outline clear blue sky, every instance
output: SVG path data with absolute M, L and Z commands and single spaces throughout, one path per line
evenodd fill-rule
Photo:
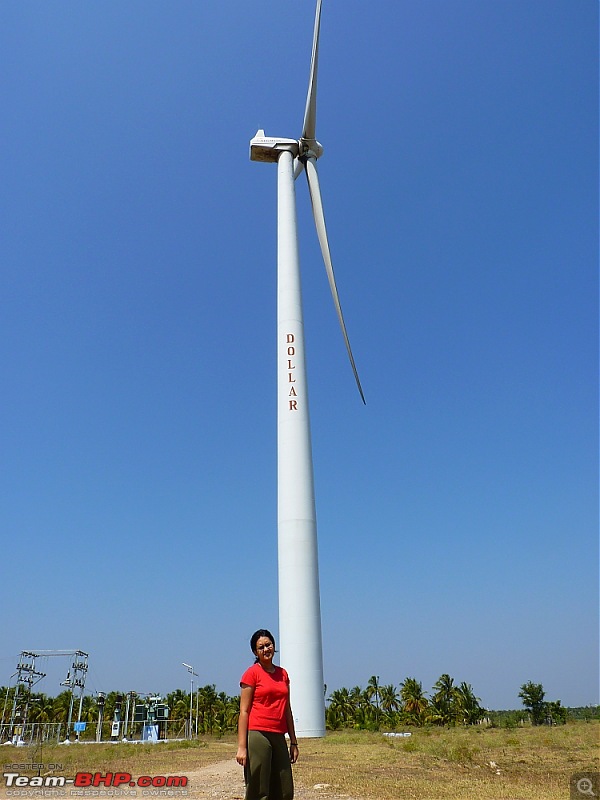
M 298 193 L 319 535 L 326 681 L 330 689 L 417 677 L 428 690 L 443 672 L 470 683 L 487 708 L 519 707 L 518 688 L 528 680 L 543 683 L 548 697 L 572 705 L 598 702 L 597 528 L 598 4 L 592 0 L 323 0 L 317 134 L 325 148 L 320 175 L 338 288 L 368 405 L 360 403 L 329 294 L 303 179 Z M 248 161 L 248 143 L 260 126 L 270 135 L 299 136 L 306 94 L 315 2 L 243 0 L 88 2 L 5 0 L 0 4 L 1 196 L 0 278 L 2 617 L 0 625 L 0 685 L 8 683 L 20 650 L 80 648 L 90 652 L 89 690 L 161 691 L 190 687 L 182 661 L 194 664 L 202 682 L 233 694 L 250 657 L 248 638 L 257 626 L 277 631 L 275 349 L 276 169 Z M 49 677 L 42 690 L 58 694 L 58 680 Z

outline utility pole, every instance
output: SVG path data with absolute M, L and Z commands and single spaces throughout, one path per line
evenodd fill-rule
M 105 692 L 98 692 L 96 700 L 97 705 L 98 709 L 98 718 L 96 730 L 96 742 L 101 742 L 102 738 L 102 726 L 104 717 L 105 697 Z
M 195 673 L 194 668 L 190 665 L 182 661 L 182 665 L 187 669 L 191 676 L 190 702 L 189 721 L 189 733 L 188 738 L 192 739 L 193 726 L 192 728 L 193 712 L 193 694 L 194 676 L 198 678 L 198 673 Z M 197 725 L 196 727 L 196 735 L 197 733 Z

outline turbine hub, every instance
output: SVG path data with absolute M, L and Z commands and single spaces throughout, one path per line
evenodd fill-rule
M 302 138 L 298 141 L 299 149 L 298 157 L 301 159 L 310 157 L 314 157 L 316 159 L 320 158 L 324 151 L 323 146 L 315 139 Z

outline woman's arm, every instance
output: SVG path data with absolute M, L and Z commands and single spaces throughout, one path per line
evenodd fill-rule
M 285 713 L 287 728 L 290 739 L 290 759 L 291 763 L 295 763 L 297 761 L 299 754 L 297 739 L 290 701 L 288 696 L 288 700 Z
M 240 711 L 238 725 L 238 748 L 236 756 L 236 760 L 241 766 L 246 766 L 247 762 L 247 739 L 249 712 L 252 704 L 254 692 L 254 687 L 247 684 L 241 684 L 240 701 Z

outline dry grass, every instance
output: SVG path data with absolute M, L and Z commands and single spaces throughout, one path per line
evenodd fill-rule
M 337 791 L 375 800 L 407 799 L 425 800 L 564 800 L 569 794 L 569 778 L 573 773 L 598 770 L 598 736 L 600 726 L 596 723 L 575 723 L 555 728 L 520 728 L 512 730 L 471 728 L 467 729 L 414 729 L 410 738 L 387 739 L 380 734 L 360 732 L 331 733 L 323 743 L 316 740 L 304 743 L 301 750 L 302 758 L 296 769 L 297 782 L 305 784 L 326 783 Z
M 324 740 L 301 740 L 301 758 L 294 769 L 296 785 L 306 787 L 327 783 L 331 787 L 318 794 L 344 794 L 366 800 L 557 800 L 569 797 L 569 778 L 575 772 L 599 770 L 598 751 L 600 724 L 579 722 L 553 728 L 481 729 L 414 729 L 410 738 L 391 739 L 376 733 L 354 731 L 330 733 Z M 56 746 L 40 748 L 1 748 L 3 764 L 31 762 L 63 765 L 55 774 L 72 775 L 79 770 L 88 772 L 127 771 L 134 775 L 184 775 L 201 767 L 235 756 L 235 737 L 231 735 L 220 739 L 203 738 L 200 742 L 173 742 L 150 745 L 121 744 Z
M 3 747 L 0 751 L 2 765 L 31 763 L 47 765 L 42 774 L 73 775 L 78 771 L 107 773 L 117 771 L 129 772 L 133 775 L 183 775 L 188 770 L 193 770 L 235 756 L 234 738 L 220 740 L 207 737 L 196 741 L 177 741 L 139 744 L 119 743 L 56 745 L 33 746 L 25 748 Z M 38 774 L 35 770 L 20 770 L 21 774 Z M 56 765 L 57 769 L 47 770 L 48 765 Z

